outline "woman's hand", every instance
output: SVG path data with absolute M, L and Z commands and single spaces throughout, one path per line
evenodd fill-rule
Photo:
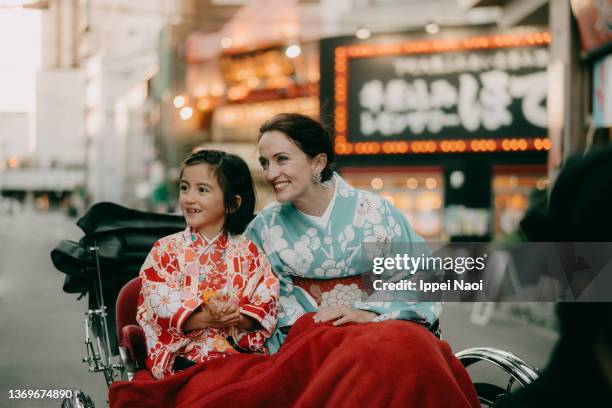
M 314 315 L 313 320 L 317 323 L 332 321 L 334 326 L 339 326 L 348 323 L 363 323 L 368 322 L 375 318 L 378 314 L 371 312 L 359 310 L 344 306 L 332 306 L 321 310 Z

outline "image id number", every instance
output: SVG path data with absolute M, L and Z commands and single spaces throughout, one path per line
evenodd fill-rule
M 55 389 L 51 390 L 43 389 L 12 389 L 8 391 L 9 395 L 9 399 L 43 399 L 47 398 L 51 399 L 70 398 L 74 395 L 72 390 L 59 390 Z

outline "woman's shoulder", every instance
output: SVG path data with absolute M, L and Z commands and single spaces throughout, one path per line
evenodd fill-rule
M 371 202 L 377 209 L 386 211 L 391 212 L 399 211 L 394 205 L 385 198 L 375 192 L 361 189 L 353 188 L 354 193 L 355 193 L 358 200 L 363 200 Z
M 289 203 L 280 203 L 275 201 L 268 204 L 257 213 L 250 225 L 252 225 L 260 223 L 267 224 L 271 223 L 273 219 L 277 214 L 281 213 L 285 213 L 290 205 Z
M 277 212 L 281 209 L 282 205 L 282 204 L 276 201 L 273 201 L 265 206 L 265 207 L 261 209 L 257 216 L 260 216 L 265 217 Z
M 371 191 L 360 189 L 353 189 L 356 199 L 358 203 L 365 202 L 370 203 L 373 208 L 377 210 L 382 210 L 385 212 L 389 211 L 392 206 L 385 198 L 381 196 L 377 193 Z

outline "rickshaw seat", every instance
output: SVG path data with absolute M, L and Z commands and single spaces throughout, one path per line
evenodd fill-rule
M 118 344 L 121 352 L 122 347 L 127 355 L 127 363 L 130 363 L 135 370 L 145 367 L 145 361 L 147 353 L 145 335 L 143 330 L 138 324 L 136 320 L 136 313 L 141 284 L 140 278 L 136 277 L 123 286 L 118 295 L 116 305 L 116 323 Z

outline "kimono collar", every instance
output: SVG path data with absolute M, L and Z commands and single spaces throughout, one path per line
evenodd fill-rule
M 337 172 L 333 172 L 334 188 L 334 197 L 331 199 L 334 200 L 339 194 L 343 197 L 348 197 L 348 193 L 355 189 L 343 179 Z M 286 201 L 288 202 L 281 203 L 281 208 L 291 208 L 301 212 L 291 201 Z M 303 213 L 301 213 L 309 217 L 313 217 Z
M 353 190 L 354 188 L 350 185 L 336 172 L 333 173 L 334 176 L 336 193 L 337 194 L 339 189 L 346 189 Z
M 184 232 L 184 237 L 188 245 L 192 246 L 197 249 L 205 249 L 210 247 L 214 245 L 215 246 L 219 247 L 219 249 L 224 249 L 227 244 L 228 237 L 226 232 L 222 231 L 213 238 L 209 239 L 202 234 L 188 226 Z

